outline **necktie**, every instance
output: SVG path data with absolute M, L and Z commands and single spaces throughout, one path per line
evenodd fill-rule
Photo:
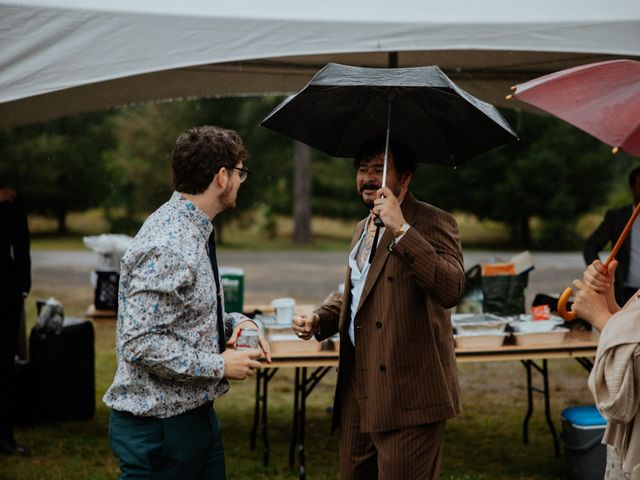
M 375 231 L 368 229 L 366 234 L 362 241 L 356 256 L 356 262 L 361 272 L 366 262 L 371 263 L 376 250 L 376 246 L 378 239 L 380 227 L 376 227 Z
M 208 241 L 208 251 L 214 277 L 216 289 L 216 308 L 217 310 L 216 315 L 218 335 L 219 351 L 221 354 L 225 349 L 225 340 L 224 321 L 222 307 L 222 294 L 220 286 L 218 268 L 216 254 L 215 235 L 215 231 L 213 228 Z

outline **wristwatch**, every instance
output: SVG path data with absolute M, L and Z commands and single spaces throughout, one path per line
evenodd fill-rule
M 407 232 L 410 227 L 411 226 L 407 223 L 404 223 L 400 228 L 399 230 L 394 233 L 394 238 L 397 238 L 403 235 Z

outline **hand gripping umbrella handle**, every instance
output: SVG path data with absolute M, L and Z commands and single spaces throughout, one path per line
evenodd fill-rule
M 618 252 L 629 233 L 640 211 L 640 201 L 636 206 L 633 212 L 619 237 L 611 251 L 609 256 L 602 268 L 602 274 L 607 275 L 609 263 L 614 260 Z M 576 318 L 575 312 L 566 309 L 566 305 L 569 298 L 573 293 L 572 287 L 568 287 L 563 292 L 558 301 L 558 311 L 564 320 L 572 320 Z

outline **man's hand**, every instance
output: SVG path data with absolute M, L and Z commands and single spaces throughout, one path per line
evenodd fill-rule
M 400 230 L 401 226 L 406 222 L 401 211 L 400 204 L 398 200 L 389 188 L 385 186 L 381 188 L 377 191 L 378 198 L 374 200 L 374 206 L 372 210 L 372 213 L 380 218 L 384 224 L 386 228 L 390 229 L 393 234 Z
M 320 320 L 319 315 L 315 313 L 305 314 L 300 314 L 295 316 L 292 321 L 292 329 L 300 339 L 308 340 L 318 331 Z
M 252 329 L 257 330 L 257 326 L 253 321 L 249 320 L 244 321 L 239 323 L 234 329 L 230 338 L 226 344 L 231 348 L 235 348 L 235 344 L 237 340 L 238 332 L 242 329 Z M 268 363 L 271 363 L 270 348 L 268 342 L 264 336 L 262 331 L 259 331 L 259 343 L 264 357 Z
M 249 376 L 254 375 L 256 369 L 261 368 L 261 363 L 257 360 L 262 356 L 263 352 L 258 349 L 248 349 L 244 350 L 226 349 L 222 354 L 224 361 L 224 372 L 223 376 L 225 379 L 238 380 L 243 380 Z

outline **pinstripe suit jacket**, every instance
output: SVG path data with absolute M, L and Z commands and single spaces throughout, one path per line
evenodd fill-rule
M 459 393 L 450 310 L 459 300 L 464 290 L 464 268 L 457 223 L 451 215 L 414 197 L 408 192 L 401 206 L 404 217 L 411 227 L 398 243 L 394 245 L 392 232 L 387 229 L 381 239 L 368 273 L 355 318 L 355 350 L 349 338 L 348 329 L 350 318 L 350 268 L 346 274 L 344 298 L 316 309 L 320 319 L 320 328 L 316 336 L 320 340 L 340 332 L 340 359 L 334 407 L 333 428 L 338 428 L 342 391 L 352 383 L 360 408 L 360 426 L 362 432 L 382 432 L 444 420 L 460 412 Z M 351 247 L 358 241 L 365 225 L 365 219 L 356 226 Z

